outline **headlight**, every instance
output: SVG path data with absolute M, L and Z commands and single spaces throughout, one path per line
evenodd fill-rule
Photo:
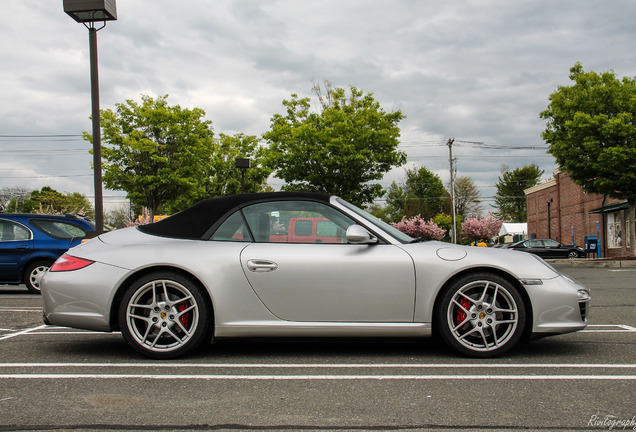
M 579 302 L 580 301 L 586 301 L 590 300 L 591 297 L 589 291 L 588 291 L 584 289 L 579 289 L 577 292 Z

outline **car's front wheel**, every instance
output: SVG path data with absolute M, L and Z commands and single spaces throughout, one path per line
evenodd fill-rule
M 579 253 L 576 251 L 570 251 L 568 254 L 568 258 L 570 259 L 574 259 L 579 258 Z
M 160 359 L 174 358 L 185 354 L 200 346 L 211 329 L 212 318 L 211 311 L 202 288 L 187 277 L 171 272 L 157 272 L 143 277 L 134 282 L 126 291 L 120 304 L 118 318 L 122 334 L 127 343 L 135 350 L 151 358 Z
M 25 271 L 23 280 L 25 285 L 29 291 L 34 294 L 40 294 L 41 292 L 40 284 L 43 276 L 49 270 L 52 263 L 51 261 L 41 260 L 33 263 L 28 266 Z
M 524 302 L 517 288 L 507 280 L 497 275 L 488 273 L 476 273 L 461 278 L 450 285 L 442 292 L 439 305 L 436 309 L 434 326 L 437 332 L 448 346 L 467 356 L 484 358 L 499 355 L 513 347 L 519 340 L 523 332 L 526 316 Z

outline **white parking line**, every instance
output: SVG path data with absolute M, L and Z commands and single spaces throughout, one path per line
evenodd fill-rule
M 46 325 L 43 325 L 36 327 L 8 334 L 9 335 L 0 336 L 0 341 L 12 338 L 18 336 L 25 335 L 43 328 L 47 327 Z
M 39 312 L 41 313 L 43 308 L 41 307 L 0 307 L 0 312 Z
M 173 374 L 160 375 L 154 374 L 147 375 L 143 374 L 0 374 L 0 379 L 86 379 L 133 379 L 156 380 L 278 380 L 286 381 L 297 380 L 432 380 L 529 380 L 533 381 L 542 380 L 574 380 L 578 381 L 599 380 L 609 380 L 616 381 L 621 380 L 636 381 L 636 375 L 492 375 L 488 374 L 480 375 L 195 375 Z
M 575 374 L 571 373 L 537 374 L 532 370 L 561 370 L 565 373 L 568 369 L 603 370 L 636 370 L 636 364 L 574 364 L 570 363 L 560 364 L 467 364 L 356 364 L 262 364 L 190 363 L 156 363 L 0 363 L 0 371 L 5 372 L 12 369 L 19 369 L 14 373 L 0 373 L 0 379 L 15 379 L 38 380 L 63 379 L 67 380 L 84 379 L 110 380 L 114 379 L 127 380 L 235 380 L 258 381 L 273 380 L 286 381 L 383 380 L 488 380 L 537 381 L 593 381 L 605 380 L 612 381 L 636 381 L 636 373 L 615 375 L 607 374 Z M 527 370 L 524 374 L 492 374 L 488 373 L 468 374 L 388 374 L 384 373 L 372 374 L 292 374 L 288 375 L 281 373 L 271 374 L 194 374 L 172 373 L 161 374 L 153 373 L 139 373 L 145 369 L 157 370 L 157 368 L 172 369 L 208 368 L 253 370 L 272 369 L 332 369 L 362 369 L 384 371 L 388 369 L 419 368 L 427 370 L 460 369 L 476 369 Z M 43 368 L 79 368 L 104 369 L 125 368 L 138 373 L 42 373 Z M 38 373 L 24 373 L 24 369 L 35 369 Z
M 308 364 L 264 363 L 171 363 L 167 362 L 155 363 L 96 363 L 0 363 L 0 369 L 15 368 L 35 368 L 33 369 L 72 367 L 77 368 L 136 368 L 140 369 L 151 368 L 170 368 L 175 369 L 186 368 L 239 368 L 248 369 L 281 368 L 289 369 L 294 368 L 322 368 L 326 369 L 361 368 L 377 369 L 386 368 L 393 368 L 397 369 L 405 368 L 442 369 L 456 368 L 461 369 L 470 369 L 474 368 L 483 369 L 493 368 L 510 369 L 575 369 L 579 368 L 586 369 L 636 369 L 636 364 L 613 364 L 579 363 L 548 364 L 534 363 L 527 364 L 489 363 L 461 363 L 457 364 L 449 363 L 423 363 L 374 363 L 370 364 L 356 363 L 312 363 Z
M 584 333 L 595 332 L 601 332 L 605 333 L 610 332 L 631 333 L 636 332 L 636 328 L 631 326 L 625 325 L 588 325 L 588 327 L 584 330 L 579 331 Z

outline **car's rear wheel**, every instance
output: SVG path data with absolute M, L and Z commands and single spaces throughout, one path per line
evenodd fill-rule
M 118 318 L 122 334 L 127 343 L 135 350 L 151 358 L 160 359 L 174 358 L 185 354 L 199 347 L 209 333 L 211 324 L 211 311 L 202 288 L 187 277 L 171 272 L 157 272 L 143 277 L 134 282 L 126 291 L 120 304 Z
M 23 280 L 25 285 L 29 291 L 34 294 L 40 294 L 41 292 L 40 284 L 43 276 L 49 270 L 52 263 L 51 261 L 43 260 L 33 262 L 27 267 L 25 271 Z
M 467 356 L 484 358 L 499 355 L 513 347 L 519 340 L 523 332 L 526 317 L 524 302 L 517 288 L 507 280 L 497 275 L 488 273 L 477 273 L 460 278 L 445 289 L 435 314 L 435 329 L 445 343 L 452 348 Z

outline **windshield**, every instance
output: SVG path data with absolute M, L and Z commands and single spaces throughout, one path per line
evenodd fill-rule
M 391 235 L 399 241 L 403 243 L 412 243 L 415 239 L 403 233 L 389 224 L 363 210 L 352 204 L 340 198 L 337 198 L 337 201 L 341 204 L 366 220 L 377 226 L 383 230 Z

